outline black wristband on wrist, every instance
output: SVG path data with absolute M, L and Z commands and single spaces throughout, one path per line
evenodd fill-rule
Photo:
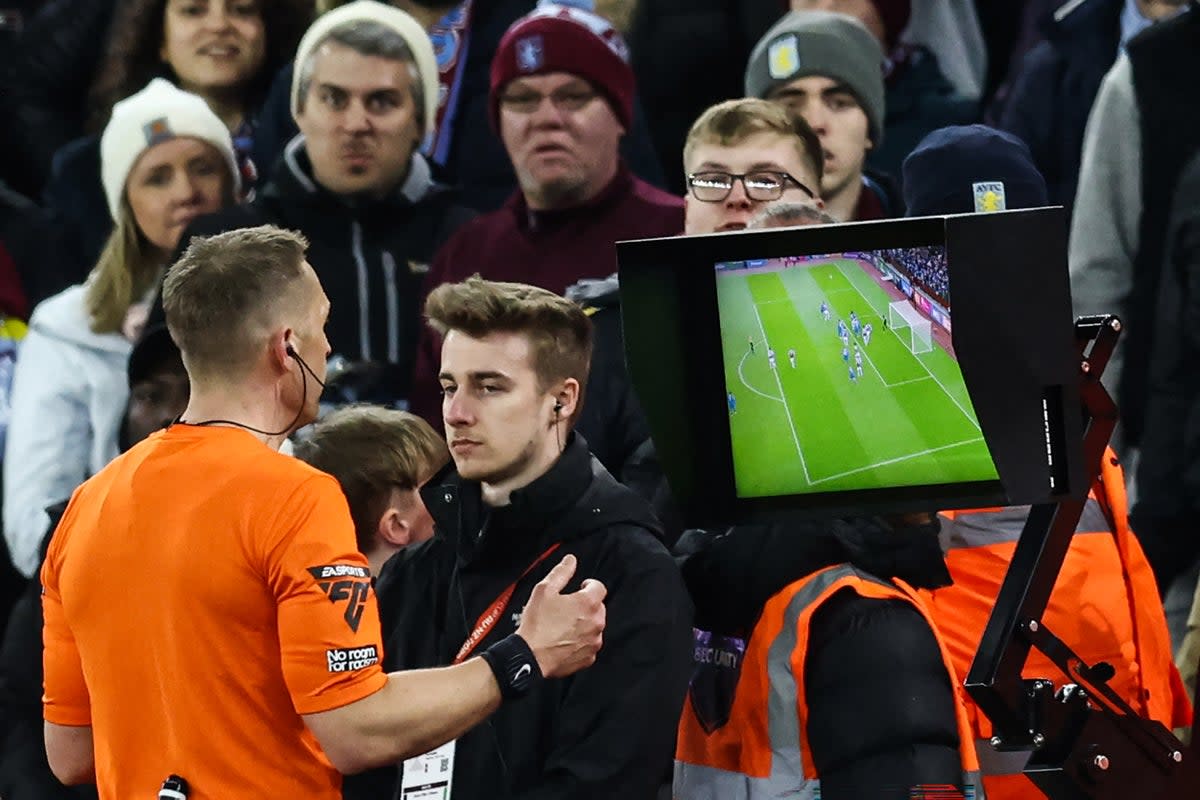
M 503 699 L 508 700 L 524 696 L 543 676 L 532 650 L 522 637 L 514 633 L 489 647 L 480 654 L 492 670 L 498 683 Z

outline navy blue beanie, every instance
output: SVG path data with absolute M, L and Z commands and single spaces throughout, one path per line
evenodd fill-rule
M 929 216 L 1030 208 L 1049 205 L 1045 180 L 1033 162 L 1029 148 L 1021 139 L 1009 133 L 983 125 L 943 127 L 928 134 L 906 158 L 902 167 L 904 201 L 908 217 Z

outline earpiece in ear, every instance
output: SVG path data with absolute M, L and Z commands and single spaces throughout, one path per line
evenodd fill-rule
M 298 357 L 296 352 L 291 344 L 287 342 L 285 349 L 286 354 L 290 357 L 294 358 Z
M 557 416 L 560 413 L 563 407 L 563 403 L 557 400 L 554 406 L 554 411 Z

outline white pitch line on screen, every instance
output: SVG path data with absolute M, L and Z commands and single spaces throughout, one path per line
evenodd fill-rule
M 929 375 L 916 378 L 910 379 L 893 383 L 885 384 L 888 388 L 892 388 L 914 383 L 927 381 L 931 379 Z
M 810 481 L 810 484 L 815 485 L 845 477 L 876 468 L 893 464 L 932 454 L 937 452 L 983 441 L 983 437 L 977 437 L 972 439 L 938 447 L 868 465 L 844 472 Z
M 812 483 L 795 427 L 794 423 L 777 370 L 773 370 L 780 397 L 783 404 L 795 446 L 799 457 L 806 482 Z M 755 300 L 753 307 L 763 341 L 768 341 L 758 308 L 758 304 Z
M 782 403 L 784 402 L 782 398 L 769 395 L 757 389 L 748 382 L 743 373 L 743 366 L 746 359 L 750 355 L 749 350 L 743 354 L 738 366 L 738 372 L 739 378 L 745 387 L 756 394 L 767 399 Z
M 979 424 L 975 419 L 958 401 L 955 397 L 919 357 L 913 352 L 913 357 L 939 386 L 950 400 L 955 404 L 968 420 L 977 430 L 981 430 Z M 904 341 L 890 325 L 886 327 L 903 345 Z M 873 306 L 863 293 L 859 291 L 859 295 L 863 298 L 864 302 L 875 311 Z M 846 279 L 850 280 L 839 263 L 838 269 Z

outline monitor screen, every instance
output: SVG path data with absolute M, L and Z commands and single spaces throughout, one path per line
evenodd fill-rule
M 716 265 L 716 291 L 736 494 L 742 498 L 899 486 L 912 486 L 994 480 L 998 477 L 953 348 L 947 249 L 939 245 L 722 262 Z
M 686 523 L 699 526 L 803 515 L 962 508 L 1045 502 L 1086 491 L 1081 458 L 1080 357 L 1073 326 L 1066 261 L 1066 224 L 1061 208 L 762 230 L 619 243 L 621 310 L 628 373 L 652 434 L 657 457 Z

